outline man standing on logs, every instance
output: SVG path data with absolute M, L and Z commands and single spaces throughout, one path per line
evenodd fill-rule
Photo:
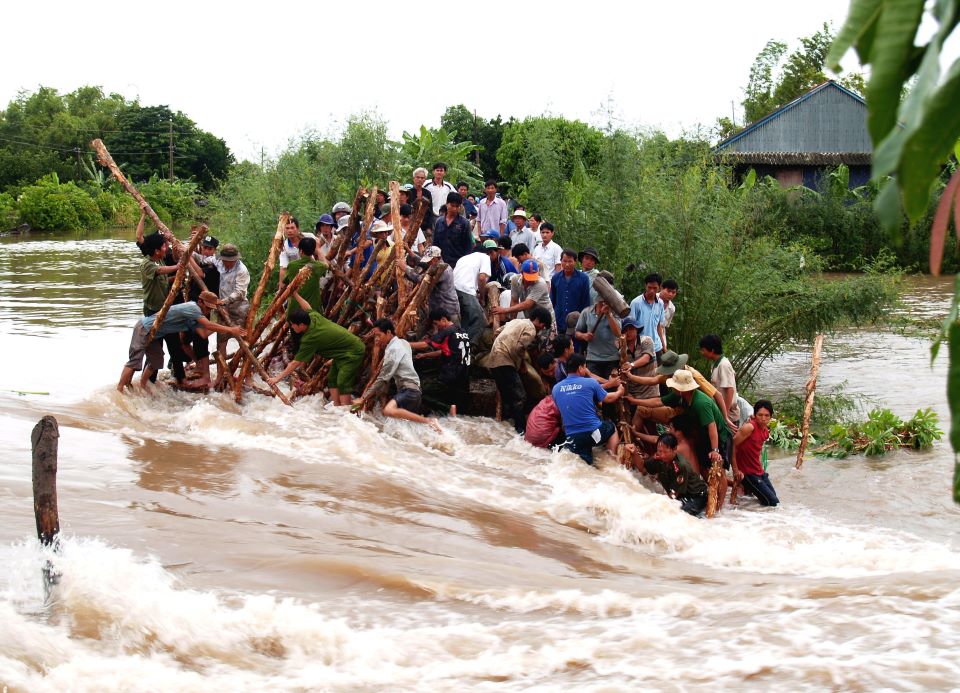
M 444 216 L 437 219 L 434 226 L 433 244 L 441 249 L 443 261 L 454 268 L 459 260 L 470 253 L 474 245 L 472 233 L 467 220 L 460 215 L 462 199 L 458 192 L 450 192 L 446 199 L 446 212 Z
M 431 197 L 433 214 L 438 217 L 441 213 L 441 209 L 448 201 L 449 194 L 455 192 L 453 187 L 449 182 L 443 181 L 447 171 L 447 165 L 442 162 L 436 162 L 433 167 L 433 179 L 424 185 L 424 189 L 429 191 Z M 457 214 L 460 214 L 458 206 Z
M 131 385 L 134 373 L 143 369 L 139 385 L 145 388 L 150 379 L 151 374 L 159 370 L 163 364 L 163 355 L 160 340 L 167 335 L 196 329 L 208 334 L 212 332 L 230 335 L 240 340 L 247 333 L 238 326 L 231 327 L 215 324 L 209 320 L 210 311 L 219 304 L 219 298 L 211 292 L 203 291 L 198 302 L 188 302 L 172 306 L 157 331 L 154 339 L 148 343 L 147 339 L 155 321 L 154 315 L 144 317 L 135 324 L 129 350 L 129 359 L 123 369 L 117 390 L 122 393 Z M 143 356 L 147 356 L 147 368 L 143 367 Z M 182 377 L 177 383 L 182 386 Z
M 374 338 L 384 350 L 383 362 L 377 377 L 368 390 L 357 401 L 354 408 L 361 409 L 365 401 L 377 398 L 385 394 L 392 380 L 397 389 L 395 396 L 389 400 L 383 408 L 384 416 L 430 425 L 437 433 L 443 432 L 436 420 L 422 416 L 418 413 L 421 407 L 422 396 L 419 377 L 413 365 L 411 344 L 395 335 L 396 329 L 391 319 L 381 318 L 373 322 L 373 332 Z
M 364 344 L 358 337 L 342 327 L 332 322 L 311 307 L 310 303 L 297 293 L 292 295 L 300 306 L 300 310 L 295 310 L 287 317 L 291 330 L 300 335 L 300 346 L 294 358 L 280 374 L 268 380 L 268 384 L 275 385 L 319 354 L 324 358 L 333 360 L 328 376 L 330 387 L 330 399 L 336 406 L 348 406 L 352 404 L 352 396 L 365 354 Z
M 283 242 L 279 256 L 279 262 L 280 268 L 279 272 L 278 293 L 283 291 L 288 276 L 295 276 L 286 271 L 289 264 L 299 258 L 299 242 L 301 238 L 308 237 L 315 238 L 314 234 L 305 234 L 300 231 L 298 219 L 291 216 L 284 229 L 286 237 Z

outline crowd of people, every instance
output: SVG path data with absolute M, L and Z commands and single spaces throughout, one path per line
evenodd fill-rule
M 731 470 L 733 484 L 771 507 L 780 502 L 765 470 L 763 450 L 774 408 L 766 399 L 751 405 L 737 391 L 736 374 L 718 335 L 705 334 L 699 344 L 700 353 L 712 366 L 707 378 L 668 346 L 680 286 L 652 271 L 644 277 L 644 290 L 627 305 L 595 248 L 570 248 L 557 243 L 554 224 L 499 195 L 496 181 L 486 181 L 483 196 L 473 197 L 467 184 L 446 182 L 447 165 L 437 162 L 431 172 L 419 167 L 395 200 L 378 191 L 373 223 L 355 230 L 337 268 L 335 240 L 351 220 L 351 206 L 340 201 L 318 219 L 313 232 L 301 230 L 298 220 L 290 217 L 280 251 L 278 285 L 280 292 L 307 265 L 311 275 L 292 293 L 283 318 L 290 325 L 286 344 L 272 364 L 269 386 L 290 378 L 296 388 L 303 368 L 317 356 L 332 362 L 326 379 L 331 403 L 358 408 L 371 401 L 383 401 L 383 414 L 441 429 L 435 416 L 471 412 L 471 384 L 486 376 L 494 381 L 502 414 L 532 446 L 566 448 L 592 466 L 594 448 L 603 447 L 615 455 L 623 442 L 629 463 L 640 473 L 652 475 L 689 513 L 700 514 L 707 505 L 707 474 L 721 466 Z M 118 389 L 123 392 L 141 369 L 140 385 L 147 387 L 163 364 L 162 344 L 166 342 L 174 381 L 183 389 L 204 390 L 211 386 L 209 335 L 218 332 L 218 360 L 222 365 L 229 339 L 244 340 L 250 276 L 237 247 L 205 234 L 187 263 L 209 289 L 179 296 L 151 338 L 151 331 L 178 264 L 161 233 L 145 235 L 142 216 L 136 238 L 142 254 L 143 318 L 136 323 Z M 401 280 L 415 287 L 430 272 L 434 278 L 419 324 L 404 335 L 388 317 L 367 320 L 383 362 L 370 387 L 356 392 L 368 347 L 356 333 L 327 318 L 321 298 L 335 270 L 354 270 L 369 278 L 386 260 L 395 239 L 393 220 L 399 217 L 402 237 L 412 238 Z M 411 229 L 418 200 L 427 201 L 419 229 Z

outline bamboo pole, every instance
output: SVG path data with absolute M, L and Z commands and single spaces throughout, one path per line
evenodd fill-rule
M 290 222 L 290 216 L 288 212 L 282 212 L 279 217 L 276 231 L 258 283 L 257 288 L 251 301 L 246 323 L 246 330 L 250 333 L 270 276 L 273 271 L 283 243 L 285 232 L 285 226 Z
M 188 263 L 196 247 L 202 239 L 204 235 L 196 234 L 191 240 L 186 250 L 182 253 L 177 266 L 177 270 L 174 277 L 174 281 L 162 306 L 156 315 L 152 326 L 147 338 L 148 345 L 154 339 L 158 330 L 161 325 L 181 286 Z
M 714 460 L 708 473 L 708 499 L 706 513 L 707 518 L 712 518 L 722 509 L 726 495 L 727 487 L 726 475 L 723 469 L 722 462 Z
M 824 338 L 823 334 L 817 334 L 814 343 L 810 376 L 806 385 L 806 398 L 802 423 L 800 446 L 798 450 L 795 466 L 798 470 L 802 468 L 804 454 L 808 443 L 810 421 L 814 403 L 816 386 L 820 365 Z
M 240 348 L 246 358 L 245 363 L 251 363 L 273 392 L 282 402 L 288 406 L 292 406 L 291 402 L 279 389 L 276 385 L 269 383 L 269 375 L 256 357 L 252 352 L 248 344 L 243 337 L 238 337 L 237 340 Z M 228 326 L 232 326 L 232 323 L 226 311 L 218 309 L 221 322 Z M 236 392 L 236 383 L 233 388 Z

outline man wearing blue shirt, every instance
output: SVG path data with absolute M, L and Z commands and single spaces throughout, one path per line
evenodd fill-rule
M 615 455 L 619 442 L 619 436 L 612 421 L 599 419 L 596 408 L 597 403 L 609 404 L 617 401 L 624 393 L 624 388 L 621 384 L 614 392 L 607 393 L 597 381 L 589 376 L 584 357 L 574 353 L 567 361 L 568 376 L 553 387 L 552 394 L 555 403 L 561 415 L 566 436 L 564 447 L 578 455 L 588 464 L 593 465 L 593 447 L 604 445 L 610 454 Z
M 591 305 L 590 294 L 590 282 L 588 276 L 576 268 L 577 255 L 575 251 L 568 249 L 564 249 L 561 256 L 561 270 L 553 274 L 550 281 L 550 297 L 554 307 L 554 311 L 559 331 L 566 325 L 567 315 L 572 312 L 580 312 Z
M 654 341 L 654 348 L 659 363 L 660 355 L 664 350 L 665 338 L 665 319 L 663 302 L 659 299 L 658 294 L 662 280 L 660 275 L 656 273 L 650 273 L 644 279 L 645 289 L 644 293 L 634 299 L 630 305 L 630 317 L 634 319 L 641 328 L 641 334 L 651 337 Z
M 202 291 L 197 302 L 188 302 L 171 306 L 152 340 L 147 341 L 157 315 L 152 315 L 139 319 L 135 325 L 129 349 L 129 358 L 123 369 L 117 390 L 122 393 L 131 385 L 134 373 L 142 369 L 145 355 L 147 359 L 147 366 L 143 371 L 140 382 L 141 387 L 146 387 L 152 373 L 162 368 L 163 354 L 160 340 L 166 335 L 195 330 L 203 336 L 208 336 L 210 332 L 216 332 L 240 339 L 246 335 L 246 331 L 238 326 L 229 327 L 211 322 L 208 318 L 212 309 L 222 304 L 217 295 L 207 291 Z

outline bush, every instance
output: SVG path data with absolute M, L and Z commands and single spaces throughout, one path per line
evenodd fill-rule
M 16 209 L 16 202 L 12 194 L 6 193 L 0 193 L 0 231 L 4 231 L 9 229 L 16 225 L 17 214 Z
M 102 228 L 103 218 L 97 205 L 89 195 L 72 182 L 61 184 L 56 174 L 51 174 L 40 179 L 34 184 L 23 189 L 18 201 L 18 211 L 20 218 L 34 228 L 51 231 L 74 231 Z
M 139 218 L 139 207 L 133 197 L 125 193 L 120 192 L 100 191 L 95 194 L 94 199 L 105 222 L 110 226 L 127 227 L 136 225 Z
M 197 214 L 196 202 L 198 195 L 198 185 L 192 181 L 176 180 L 171 184 L 168 180 L 154 176 L 150 180 L 138 186 L 140 192 L 161 219 L 168 225 L 196 220 Z M 134 224 L 139 217 L 139 209 L 134 219 Z

